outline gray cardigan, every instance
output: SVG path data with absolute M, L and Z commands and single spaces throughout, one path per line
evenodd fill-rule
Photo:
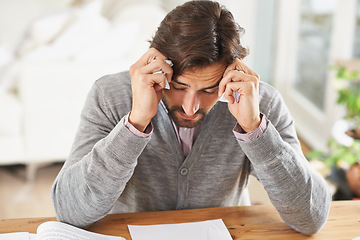
M 122 73 L 106 76 L 96 81 L 88 96 L 81 115 L 81 120 L 70 155 L 56 179 L 52 189 L 52 198 L 58 220 L 82 227 L 89 225 L 111 213 L 166 210 L 223 206 L 235 206 L 248 204 L 247 182 L 249 174 L 255 175 L 264 186 L 273 204 L 286 223 L 296 230 L 306 234 L 312 234 L 320 230 L 326 220 L 330 206 L 331 198 L 327 185 L 323 178 L 311 169 L 301 150 L 296 134 L 293 121 L 282 99 L 276 90 L 266 83 L 260 83 L 260 110 L 269 120 L 267 128 L 260 137 L 250 142 L 246 142 L 236 139 L 232 131 L 236 121 L 229 111 L 226 103 L 217 103 L 208 114 L 201 131 L 188 156 L 184 158 L 171 121 L 164 108 L 160 105 L 157 113 L 152 120 L 153 130 L 151 137 L 140 137 L 132 133 L 124 124 L 124 116 L 130 112 L 132 104 L 130 78 L 128 71 Z

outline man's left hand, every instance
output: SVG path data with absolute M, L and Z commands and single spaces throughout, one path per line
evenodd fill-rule
M 238 123 L 242 128 L 246 132 L 250 132 L 254 130 L 259 127 L 261 120 L 259 106 L 259 75 L 251 69 L 241 60 L 237 58 L 232 64 L 228 66 L 224 73 L 223 78 L 220 82 L 219 87 L 219 97 L 224 93 L 225 98 L 229 101 L 228 106 L 230 113 L 236 118 Z M 233 96 L 233 91 L 237 91 L 240 95 L 239 102 L 235 103 L 235 99 Z

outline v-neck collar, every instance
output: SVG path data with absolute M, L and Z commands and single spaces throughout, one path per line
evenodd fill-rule
M 170 116 L 169 117 L 168 112 L 163 102 L 160 101 L 157 115 L 158 115 L 159 125 L 162 125 L 165 135 L 166 141 L 172 152 L 175 151 L 176 157 L 178 162 L 182 165 L 191 165 L 201 156 L 203 149 L 203 145 L 207 143 L 211 135 L 215 134 L 213 126 L 216 126 L 221 124 L 223 114 L 222 112 L 224 108 L 218 105 L 222 103 L 216 103 L 214 107 L 210 111 L 207 115 L 202 125 L 202 128 L 194 143 L 190 152 L 186 158 L 183 153 L 179 141 L 177 131 Z

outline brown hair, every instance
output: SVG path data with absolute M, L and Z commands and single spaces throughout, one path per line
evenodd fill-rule
M 155 48 L 167 57 L 173 62 L 174 77 L 181 75 L 187 70 L 196 67 L 204 67 L 217 62 L 225 63 L 227 65 L 231 64 L 236 58 L 244 58 L 248 53 L 247 49 L 241 46 L 240 39 L 240 33 L 244 33 L 244 29 L 239 26 L 235 21 L 231 12 L 217 2 L 204 0 L 198 0 L 184 3 L 168 13 L 158 28 L 151 42 L 151 47 Z

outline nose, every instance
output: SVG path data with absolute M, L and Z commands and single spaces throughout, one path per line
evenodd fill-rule
M 187 116 L 191 116 L 195 114 L 199 110 L 200 102 L 198 97 L 196 93 L 192 93 L 190 92 L 184 96 L 182 107 Z

